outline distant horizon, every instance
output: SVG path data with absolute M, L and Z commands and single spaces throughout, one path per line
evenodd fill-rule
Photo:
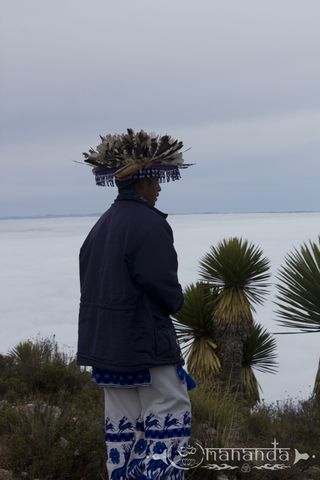
M 287 214 L 320 213 L 320 210 L 266 210 L 264 211 L 221 211 L 185 212 L 169 212 L 168 215 L 206 215 L 210 214 L 219 215 L 226 215 L 231 214 L 235 215 L 240 214 Z M 92 212 L 90 213 L 77 213 L 51 214 L 39 215 L 35 214 L 27 215 L 5 216 L 0 216 L 0 220 L 10 220 L 29 219 L 33 219 L 64 218 L 87 217 L 97 217 L 101 216 L 105 212 Z

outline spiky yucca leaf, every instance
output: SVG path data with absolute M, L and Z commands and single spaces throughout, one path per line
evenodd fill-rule
M 219 294 L 214 305 L 215 315 L 218 321 L 224 322 L 228 324 L 238 324 L 243 325 L 252 323 L 252 312 L 254 304 L 261 304 L 269 286 L 267 280 L 270 276 L 268 259 L 264 257 L 262 250 L 246 240 L 235 238 L 225 239 L 219 243 L 217 247 L 212 246 L 209 253 L 204 256 L 200 262 L 200 275 L 202 280 L 208 282 L 219 290 Z
M 205 284 L 198 282 L 198 283 L 189 285 L 184 292 L 185 301 L 182 310 L 175 314 L 174 319 L 174 323 L 178 338 L 181 343 L 182 350 L 187 358 L 187 365 L 190 373 L 194 374 L 196 378 L 200 380 L 211 375 L 216 374 L 220 371 L 221 367 L 220 361 L 215 351 L 216 347 L 215 336 L 211 312 L 209 307 L 210 303 L 215 296 L 215 290 Z
M 284 266 L 280 270 L 278 278 L 281 283 L 277 285 L 279 293 L 276 304 L 279 307 L 277 312 L 280 317 L 279 324 L 287 327 L 296 328 L 304 332 L 320 332 L 320 236 L 317 243 L 310 241 L 309 245 L 305 243 L 298 249 L 287 255 Z
M 15 362 L 19 362 L 23 363 L 27 361 L 32 358 L 33 355 L 38 362 L 39 354 L 39 352 L 35 348 L 33 343 L 29 340 L 30 341 L 26 341 L 20 342 L 14 347 L 10 350 L 8 356 L 14 360 Z
M 244 396 L 249 401 L 254 404 L 260 401 L 260 395 L 259 391 L 262 390 L 260 385 L 253 371 L 250 367 L 243 367 L 241 371 L 241 383 Z
M 215 352 L 217 345 L 213 341 L 208 338 L 199 338 L 194 340 L 194 341 L 190 347 L 190 352 L 189 350 L 187 364 L 189 372 L 195 376 L 198 380 L 202 381 L 206 380 L 207 382 L 209 378 L 219 373 L 221 366 L 219 358 Z
M 320 360 L 319 363 L 317 372 L 314 386 L 313 390 L 313 394 L 318 401 L 320 401 Z
M 259 390 L 262 390 L 254 373 L 253 369 L 266 373 L 276 373 L 278 364 L 276 360 L 277 356 L 276 351 L 276 340 L 263 326 L 255 322 L 254 323 L 251 333 L 244 345 L 241 378 L 242 389 L 246 398 L 255 403 L 260 400 Z
M 261 372 L 268 373 L 276 373 L 278 369 L 278 362 L 276 361 L 277 355 L 276 351 L 277 347 L 275 337 L 261 325 L 255 322 L 254 322 L 252 330 L 244 345 L 243 360 L 243 367 L 249 367 Z

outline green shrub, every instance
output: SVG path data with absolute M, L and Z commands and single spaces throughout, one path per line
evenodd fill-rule
M 27 472 L 29 478 L 40 478 L 44 480 L 50 480 L 61 479 L 68 474 L 73 479 L 85 478 L 89 480 L 96 480 L 104 468 L 103 425 L 103 418 L 94 412 L 82 411 L 77 412 L 78 417 L 74 417 L 75 412 L 69 408 L 62 409 L 58 407 L 45 404 L 38 398 L 33 403 L 6 407 L 2 413 L 0 431 L 4 446 L 5 458 L 1 459 L 1 465 L 16 473 Z
M 246 440 L 250 442 L 265 442 L 270 438 L 270 442 L 274 437 L 283 445 L 303 451 L 314 452 L 320 459 L 320 447 L 319 443 L 320 435 L 320 411 L 316 404 L 312 399 L 308 400 L 293 401 L 289 397 L 286 401 L 268 404 L 263 403 L 255 407 L 248 418 L 246 433 Z
M 29 341 L 20 343 L 5 356 L 0 356 L 0 410 L 0 467 L 13 471 L 18 475 L 25 471 L 29 478 L 41 478 L 41 480 L 61 480 L 65 478 L 93 480 L 104 478 L 105 462 L 103 397 L 101 389 L 93 385 L 90 373 L 78 367 L 74 359 L 59 351 L 54 338 L 50 339 L 38 339 L 34 342 Z
M 104 415 L 102 390 L 92 383 L 90 373 L 76 365 L 75 359 L 60 352 L 53 339 L 45 339 L 34 342 L 23 342 L 6 356 L 0 356 L 0 467 L 14 471 L 19 479 L 23 471 L 27 479 L 56 480 L 97 480 L 105 478 Z M 275 436 L 283 447 L 296 448 L 302 453 L 316 454 L 316 459 L 297 463 L 297 467 L 277 472 L 263 472 L 264 480 L 302 480 L 301 469 L 318 465 L 320 457 L 320 408 L 313 400 L 294 402 L 289 399 L 285 402 L 272 404 L 261 403 L 250 411 L 247 405 L 241 404 L 235 395 L 216 385 L 214 389 L 202 386 L 191 392 L 192 410 L 192 442 L 198 442 L 204 447 L 218 447 L 246 446 L 269 447 Z M 217 478 L 216 472 L 199 468 L 187 470 L 187 478 L 194 480 L 207 480 Z M 261 479 L 258 473 L 242 474 L 238 472 L 234 478 L 249 480 Z M 315 480 L 320 476 L 319 469 L 310 479 Z
M 244 410 L 239 407 L 239 403 L 236 399 L 236 395 L 220 387 L 213 389 L 202 386 L 197 388 L 191 395 L 193 422 L 192 433 L 194 439 L 200 440 L 203 446 L 217 447 L 224 446 L 234 446 L 239 436 L 239 430 L 244 420 Z

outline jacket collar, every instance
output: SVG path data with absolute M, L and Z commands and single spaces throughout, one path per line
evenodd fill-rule
M 148 204 L 146 200 L 137 192 L 132 189 L 127 189 L 121 190 L 115 200 L 115 202 L 125 200 L 135 201 L 153 210 L 160 215 L 165 218 L 169 215 Z

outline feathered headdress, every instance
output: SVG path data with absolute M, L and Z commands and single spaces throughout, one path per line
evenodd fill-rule
M 95 176 L 97 186 L 114 185 L 114 178 L 121 181 L 122 180 L 150 177 L 157 177 L 161 182 L 180 179 L 180 174 L 179 169 L 188 167 L 193 164 L 184 164 L 181 149 L 183 145 L 182 141 L 175 140 L 168 135 L 157 135 L 153 133 L 147 133 L 142 130 L 136 133 L 132 129 L 128 128 L 127 133 L 102 136 L 100 134 L 101 142 L 95 150 L 91 148 L 88 153 L 84 152 L 83 155 L 86 163 L 93 166 L 93 172 Z

